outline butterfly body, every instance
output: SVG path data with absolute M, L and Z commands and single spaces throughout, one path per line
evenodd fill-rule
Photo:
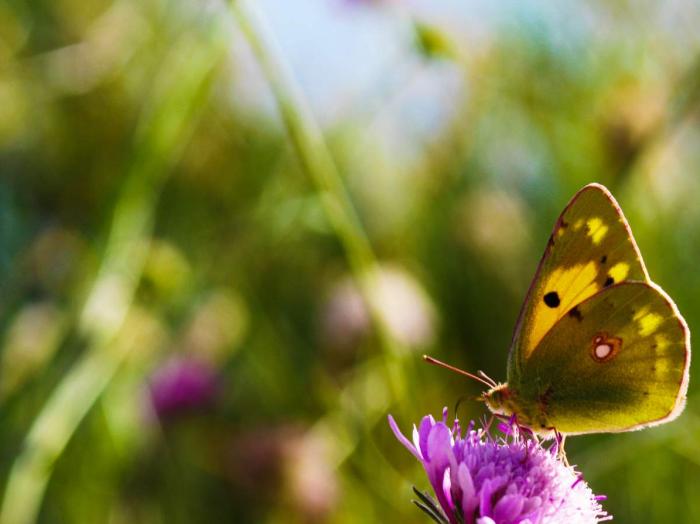
M 523 395 L 520 390 L 512 389 L 505 383 L 495 386 L 483 394 L 484 401 L 489 409 L 495 414 L 507 417 L 516 416 L 519 424 L 532 429 L 537 433 L 543 435 L 549 435 L 553 429 L 547 417 L 547 410 L 548 396 L 552 389 L 541 388 L 541 392 L 530 392 Z
M 650 280 L 627 222 L 611 194 L 602 185 L 590 184 L 575 195 L 557 221 L 521 311 L 515 330 L 508 360 L 507 383 L 496 385 L 482 395 L 487 407 L 496 414 L 516 417 L 519 423 L 544 436 L 555 431 L 565 434 L 629 431 L 673 420 L 682 411 L 687 390 L 690 355 L 689 331 L 676 306 L 664 291 Z

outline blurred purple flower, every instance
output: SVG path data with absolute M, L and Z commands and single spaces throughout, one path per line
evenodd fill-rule
M 219 378 L 215 370 L 204 362 L 188 357 L 176 357 L 169 360 L 152 375 L 150 382 L 150 397 L 153 408 L 159 419 L 164 420 L 186 413 L 209 407 L 214 403 L 219 391 Z
M 494 438 L 482 429 L 476 430 L 471 422 L 464 436 L 456 419 L 451 430 L 447 425 L 447 412 L 445 408 L 442 421 L 436 422 L 432 416 L 425 416 L 417 429 L 414 424 L 412 443 L 401 433 L 393 417 L 388 416 L 391 429 L 402 444 L 423 464 L 439 504 L 435 504 L 429 496 L 416 491 L 422 501 L 415 502 L 438 522 L 473 524 L 563 524 L 592 523 L 611 519 L 598 502 L 606 497 L 595 496 L 580 474 L 556 457 L 556 445 L 549 450 L 532 438 L 524 438 L 516 425 L 501 425 L 504 437 Z

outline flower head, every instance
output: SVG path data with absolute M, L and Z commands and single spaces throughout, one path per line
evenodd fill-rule
M 434 504 L 426 495 L 416 492 L 422 500 L 416 503 L 438 522 L 474 524 L 499 524 L 592 523 L 610 519 L 598 502 L 606 497 L 595 496 L 579 474 L 556 457 L 556 447 L 544 448 L 535 438 L 526 438 L 516 424 L 501 425 L 502 437 L 494 438 L 481 428 L 477 430 L 472 421 L 463 436 L 457 419 L 451 429 L 447 424 L 447 412 L 445 408 L 442 421 L 437 421 L 431 416 L 424 417 L 417 429 L 414 425 L 413 444 L 402 434 L 393 418 L 389 415 L 389 423 L 398 440 L 423 464 L 439 504 Z
M 211 406 L 214 402 L 219 391 L 219 382 L 215 370 L 203 362 L 190 358 L 173 358 L 155 372 L 150 381 L 150 395 L 153 408 L 158 418 L 162 420 L 172 418 L 184 413 L 191 412 Z

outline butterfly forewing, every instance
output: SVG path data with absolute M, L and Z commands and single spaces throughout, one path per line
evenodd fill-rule
M 519 382 L 512 384 L 529 406 L 535 406 L 545 424 L 567 434 L 622 431 L 639 428 L 672 419 L 682 410 L 687 389 L 689 357 L 689 334 L 685 323 L 670 298 L 656 285 L 645 282 L 629 282 L 610 286 L 576 306 L 576 314 L 567 314 L 548 332 L 523 366 Z
M 525 362 L 556 323 L 578 304 L 606 288 L 625 281 L 648 281 L 648 276 L 630 229 L 617 203 L 607 189 L 596 183 L 583 188 L 574 196 L 557 221 L 524 303 L 514 332 L 508 364 L 508 382 L 517 381 Z

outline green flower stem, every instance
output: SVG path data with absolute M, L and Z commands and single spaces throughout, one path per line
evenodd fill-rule
M 343 245 L 350 268 L 366 303 L 382 349 L 387 369 L 388 379 L 393 399 L 403 398 L 404 382 L 401 366 L 399 343 L 391 334 L 377 299 L 378 264 L 368 240 L 319 127 L 279 50 L 274 37 L 253 3 L 246 0 L 232 0 L 232 9 L 244 34 L 252 49 L 272 90 L 288 134 L 303 168 L 316 187 L 323 208 L 332 228 Z
M 123 326 L 142 272 L 160 190 L 190 135 L 192 120 L 207 93 L 215 68 L 223 56 L 226 41 L 220 31 L 216 31 L 213 40 L 195 38 L 202 35 L 195 31 L 171 48 L 156 78 L 152 96 L 146 103 L 135 139 L 135 153 L 114 212 L 104 256 L 96 279 L 78 316 L 77 330 L 86 342 L 87 347 L 83 357 L 63 378 L 33 423 L 23 447 L 10 472 L 0 512 L 0 524 L 30 524 L 36 520 L 47 484 L 54 466 L 77 427 L 111 381 L 130 349 L 130 344 L 118 343 L 116 338 Z

